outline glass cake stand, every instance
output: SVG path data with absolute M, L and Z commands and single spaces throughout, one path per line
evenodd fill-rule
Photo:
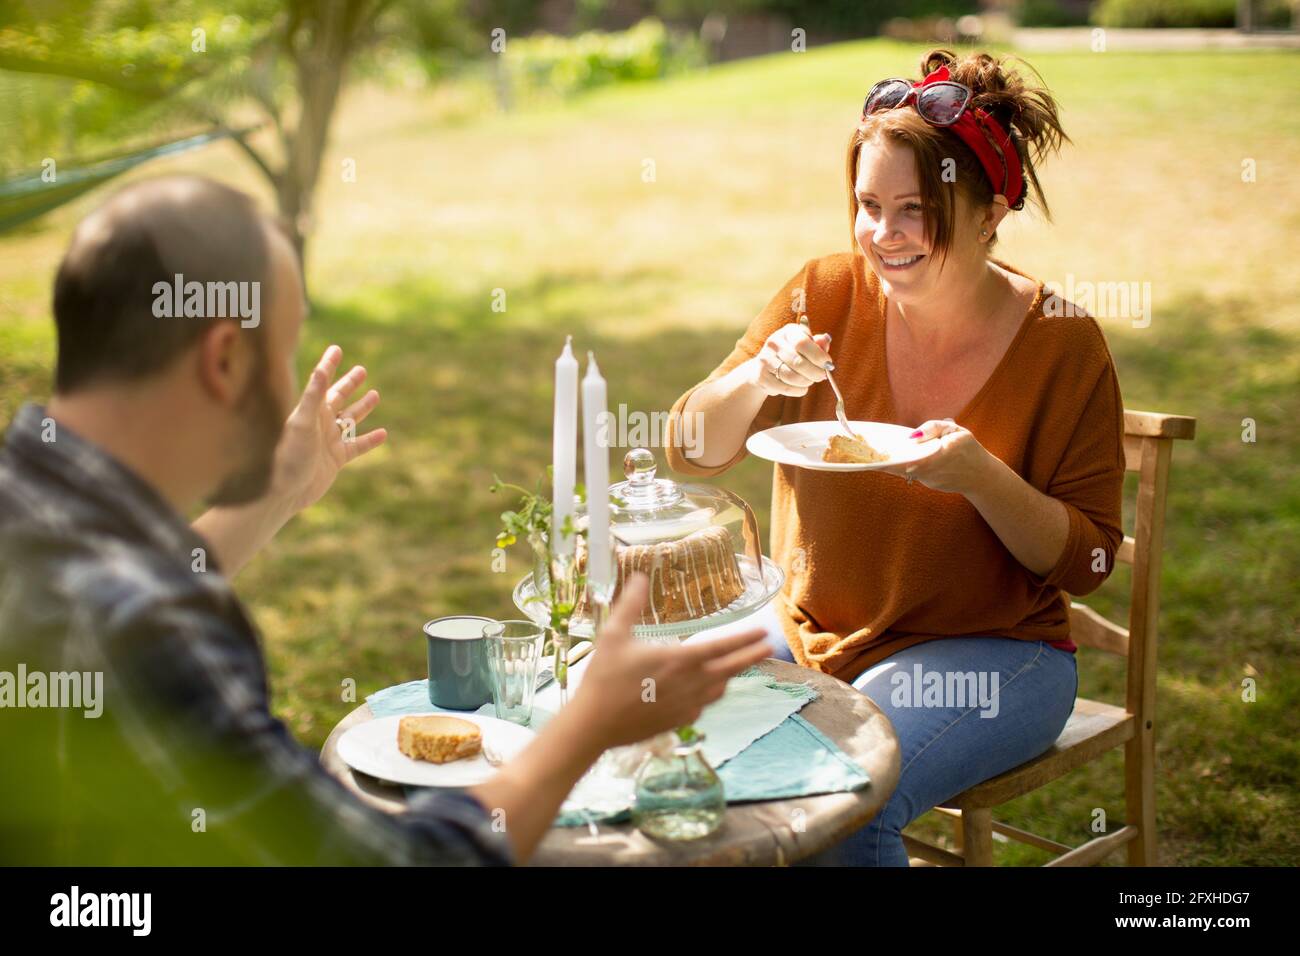
M 784 583 L 784 572 L 775 562 L 763 555 L 761 570 L 756 564 L 753 557 L 737 554 L 736 558 L 745 588 L 741 595 L 721 610 L 702 617 L 658 624 L 634 624 L 633 631 L 634 637 L 658 643 L 675 643 L 696 633 L 738 621 L 758 611 L 779 592 Z M 529 572 L 516 586 L 512 595 L 516 607 L 530 619 L 544 626 L 550 625 L 550 608 L 546 596 L 537 594 L 533 573 Z M 576 638 L 589 639 L 593 638 L 593 623 L 590 617 L 585 616 L 571 621 L 570 634 Z

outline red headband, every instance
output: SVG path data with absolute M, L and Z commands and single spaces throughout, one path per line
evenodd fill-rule
M 1016 208 L 1023 197 L 1023 178 L 1019 155 L 1008 135 L 994 118 L 980 108 L 969 106 L 955 123 L 948 127 L 971 148 L 980 161 L 993 188 L 1007 199 L 1009 207 Z M 930 73 L 919 83 L 914 83 L 912 87 L 917 88 L 936 82 L 950 80 L 950 73 L 946 64 Z M 1004 163 L 997 153 L 999 148 L 1005 158 L 1005 185 L 1003 181 Z M 980 128 L 980 122 L 988 130 L 988 137 Z M 989 141 L 989 135 L 997 145 L 997 150 Z

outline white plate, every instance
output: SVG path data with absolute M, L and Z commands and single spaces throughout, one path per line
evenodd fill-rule
M 477 714 L 431 712 L 427 714 L 397 715 L 377 718 L 350 728 L 339 740 L 337 751 L 341 759 L 354 769 L 390 783 L 438 787 L 462 787 L 476 785 L 489 779 L 498 769 L 489 764 L 482 754 L 444 764 L 415 760 L 400 752 L 397 742 L 398 727 L 402 716 L 423 716 L 430 715 L 453 716 L 473 722 L 479 726 L 485 742 L 507 761 L 523 750 L 535 736 L 535 731 L 512 722 Z
M 940 444 L 933 440 L 921 443 L 909 437 L 915 429 L 887 423 L 849 420 L 854 433 L 861 435 L 875 449 L 890 456 L 885 461 L 870 463 L 830 463 L 822 461 L 822 455 L 828 446 L 832 435 L 844 433 L 838 421 L 800 422 L 777 426 L 753 434 L 746 442 L 747 450 L 755 456 L 778 463 L 818 470 L 851 472 L 877 470 L 922 460 L 935 452 Z

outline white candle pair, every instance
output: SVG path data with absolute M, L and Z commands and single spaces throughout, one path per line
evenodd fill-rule
M 607 411 L 607 390 L 593 354 L 588 352 L 589 365 L 582 384 L 585 475 L 588 521 L 588 553 L 587 570 L 589 587 L 605 590 L 612 581 L 609 526 L 609 476 L 608 451 L 600 441 L 600 424 Z M 578 363 L 572 354 L 570 335 L 555 365 L 555 395 L 553 437 L 553 494 L 552 541 L 554 554 L 564 555 L 573 554 L 575 538 L 561 534 L 564 523 L 573 513 L 576 468 L 577 390 Z

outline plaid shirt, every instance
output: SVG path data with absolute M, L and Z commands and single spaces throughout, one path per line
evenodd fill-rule
M 48 419 L 43 408 L 28 403 L 14 418 L 0 452 L 0 671 L 102 672 L 102 717 L 71 709 L 21 709 L 13 701 L 0 711 L 0 758 L 6 791 L 0 798 L 0 863 L 508 864 L 514 861 L 507 841 L 481 804 L 464 791 L 426 791 L 411 801 L 409 813 L 394 817 L 366 805 L 336 781 L 269 711 L 266 671 L 257 633 L 205 542 L 152 488 L 100 449 Z M 197 549 L 202 549 L 207 570 L 198 572 Z

